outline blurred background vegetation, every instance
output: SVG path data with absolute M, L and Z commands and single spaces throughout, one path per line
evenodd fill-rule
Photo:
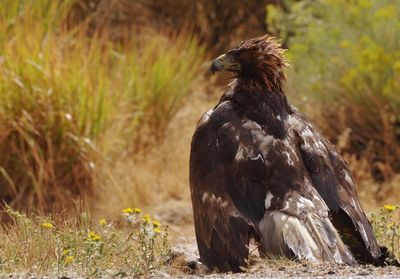
M 255 1 L 209 0 L 190 1 L 178 0 L 67 0 L 63 1 L 41 0 L 2 0 L 0 12 L 0 199 L 14 207 L 54 212 L 73 207 L 76 200 L 84 199 L 95 214 L 110 215 L 127 206 L 149 206 L 161 214 L 172 211 L 190 212 L 188 184 L 188 163 L 190 140 L 197 120 L 203 112 L 216 102 L 227 79 L 208 75 L 209 60 L 242 40 L 269 32 L 281 38 L 291 64 L 287 89 L 290 101 L 301 109 L 338 148 L 352 168 L 364 206 L 371 210 L 383 203 L 399 203 L 400 197 L 400 2 L 385 0 L 341 0 L 299 1 L 259 0 Z
M 360 0 L 354 1 L 340 0 L 306 1 L 284 1 L 284 5 L 279 6 L 267 5 L 267 21 L 270 31 L 280 37 L 289 49 L 287 54 L 292 66 L 290 70 L 288 92 L 298 106 L 302 107 L 330 140 L 334 142 L 350 164 L 357 179 L 361 183 L 360 188 L 368 188 L 369 193 L 381 202 L 388 196 L 395 194 L 400 190 L 400 181 L 398 175 L 400 171 L 400 19 L 400 1 L 389 1 Z

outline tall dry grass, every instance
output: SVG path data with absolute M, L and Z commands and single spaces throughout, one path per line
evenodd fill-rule
M 91 37 L 87 37 L 85 22 L 73 28 L 66 28 L 65 20 L 74 2 L 70 0 L 61 2 L 48 0 L 30 1 L 19 1 L 7 0 L 2 2 L 0 16 L 0 198 L 10 204 L 19 207 L 50 210 L 68 207 L 73 199 L 97 192 L 99 174 L 113 175 L 107 171 L 113 163 L 124 155 L 141 149 L 162 139 L 165 128 L 183 102 L 202 60 L 203 49 L 198 45 L 196 40 L 185 34 L 177 35 L 173 39 L 162 36 L 154 36 L 145 40 L 133 33 L 124 45 L 112 43 L 100 32 Z

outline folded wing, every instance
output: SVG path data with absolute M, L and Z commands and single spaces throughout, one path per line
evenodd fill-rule
M 296 109 L 291 121 L 294 126 L 300 138 L 299 142 L 302 158 L 311 178 L 313 185 L 329 207 L 330 211 L 330 216 L 335 227 L 340 233 L 343 240 L 349 247 L 357 260 L 364 262 L 378 264 L 383 264 L 384 255 L 381 255 L 381 251 L 373 232 L 372 227 L 367 218 L 362 208 L 355 190 L 354 181 L 348 166 L 335 149 L 335 147 L 322 137 Z

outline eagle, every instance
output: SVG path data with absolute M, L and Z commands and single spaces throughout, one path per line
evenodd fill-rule
M 202 116 L 198 123 L 192 139 L 190 157 L 190 188 L 193 210 L 196 239 L 201 262 L 210 268 L 225 271 L 239 272 L 246 264 L 249 253 L 249 242 L 254 238 L 261 255 L 275 255 L 318 263 L 326 262 L 343 264 L 370 263 L 383 266 L 387 252 L 385 247 L 380 247 L 357 196 L 353 177 L 347 164 L 332 144 L 319 133 L 299 110 L 288 103 L 284 88 L 286 80 L 285 71 L 288 65 L 284 57 L 284 50 L 274 37 L 266 35 L 242 42 L 212 62 L 211 72 L 228 71 L 234 73 L 234 78 L 226 88 L 217 105 Z

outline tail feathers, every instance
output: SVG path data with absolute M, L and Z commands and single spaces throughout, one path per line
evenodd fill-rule
M 368 221 L 364 222 L 354 222 L 344 210 L 339 210 L 331 214 L 333 224 L 335 228 L 337 228 L 342 240 L 349 248 L 352 254 L 359 263 L 364 264 L 371 264 L 377 266 L 384 266 L 391 265 L 400 267 L 400 264 L 393 254 L 384 246 L 378 246 L 370 225 Z
M 322 259 L 325 261 L 340 263 L 352 264 L 356 264 L 356 261 L 347 247 L 343 242 L 338 233 L 332 224 L 330 220 L 326 217 L 322 217 L 314 213 L 307 216 L 305 224 L 316 242 L 317 242 L 320 248 Z
M 263 242 L 265 250 L 275 254 L 282 254 L 288 256 L 292 253 L 299 259 L 303 259 L 318 263 L 323 262 L 329 262 L 355 264 L 356 262 L 348 249 L 344 244 L 328 218 L 321 217 L 316 214 L 310 214 L 303 220 L 278 211 L 267 211 L 263 219 L 260 224 L 260 230 L 263 235 Z M 275 238 L 271 238 L 271 235 L 275 235 Z M 270 231 L 273 227 L 273 232 Z

